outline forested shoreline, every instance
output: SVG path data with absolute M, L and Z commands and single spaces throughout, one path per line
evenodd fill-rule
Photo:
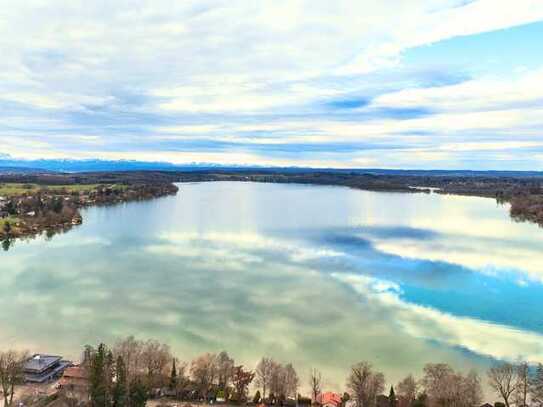
M 170 183 L 163 183 L 147 184 L 143 183 L 131 184 L 50 184 L 22 183 L 0 183 L 0 240 L 4 249 L 8 249 L 14 239 L 32 237 L 45 233 L 49 236 L 66 231 L 84 221 L 79 210 L 85 207 L 111 205 L 126 202 L 150 199 L 177 193 L 178 188 Z

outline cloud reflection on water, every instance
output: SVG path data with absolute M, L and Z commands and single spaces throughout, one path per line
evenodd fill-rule
M 16 343 L 36 350 L 66 352 L 77 357 L 81 344 L 130 334 L 158 338 L 171 344 L 181 358 L 189 359 L 199 352 L 227 349 L 239 360 L 251 366 L 263 354 L 294 362 L 304 375 L 313 365 L 324 371 L 330 386 L 342 387 L 348 367 L 358 360 L 369 359 L 395 381 L 408 371 L 417 372 L 429 361 L 446 361 L 459 368 L 485 367 L 492 358 L 514 359 L 521 355 L 533 361 L 543 360 L 543 333 L 535 320 L 509 319 L 508 312 L 526 311 L 520 297 L 529 289 L 532 307 L 541 306 L 541 284 L 530 277 L 538 268 L 527 269 L 524 263 L 537 264 L 542 255 L 535 248 L 541 238 L 533 235 L 533 227 L 511 223 L 503 208 L 496 208 L 490 200 L 420 195 L 381 194 L 325 187 L 217 183 L 182 185 L 180 196 L 155 201 L 87 211 L 84 225 L 49 242 L 39 240 L 19 244 L 2 256 L 0 279 L 0 343 Z M 462 243 L 466 253 L 494 253 L 487 257 L 495 272 L 454 254 Z M 533 260 L 528 263 L 504 248 L 518 247 Z M 500 227 L 476 230 L 480 219 L 483 224 Z M 420 251 L 409 257 L 412 245 Z M 516 284 L 523 275 L 527 286 Z

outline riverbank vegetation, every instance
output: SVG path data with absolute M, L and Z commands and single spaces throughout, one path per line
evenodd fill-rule
M 84 389 L 78 381 L 78 391 L 68 385 L 58 386 L 60 392 L 47 395 L 47 400 L 63 397 L 71 400 L 69 405 L 96 407 L 144 407 L 149 399 L 160 399 L 163 405 L 177 401 L 197 403 L 226 403 L 232 405 L 293 406 L 319 406 L 324 402 L 321 395 L 326 393 L 326 383 L 321 372 L 314 368 L 310 370 L 307 384 L 301 381 L 295 368 L 291 363 L 283 363 L 265 356 L 254 366 L 239 364 L 225 351 L 218 353 L 205 353 L 188 362 L 176 357 L 168 346 L 155 340 L 138 340 L 133 337 L 127 337 L 110 346 L 102 343 L 95 347 L 85 345 L 80 367 L 84 372 Z M 367 361 L 352 364 L 346 375 L 344 392 L 337 393 L 333 407 L 479 407 L 483 401 L 483 380 L 475 370 L 464 373 L 453 370 L 448 364 L 426 364 L 419 378 L 409 374 L 397 384 L 387 382 L 386 377 Z M 486 379 L 499 400 L 492 405 L 499 407 L 538 407 L 543 405 L 543 365 L 531 366 L 525 363 L 516 364 L 500 363 L 489 369 Z M 24 366 L 29 353 L 9 350 L 0 352 L 0 383 L 5 407 L 16 405 L 44 405 L 42 400 L 17 397 L 16 387 L 24 382 Z

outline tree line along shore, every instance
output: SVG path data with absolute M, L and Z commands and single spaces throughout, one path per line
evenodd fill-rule
M 50 236 L 56 233 L 68 230 L 73 226 L 81 224 L 83 219 L 80 213 L 81 208 L 97 205 L 110 205 L 130 201 L 150 199 L 177 193 L 178 188 L 171 183 L 99 184 L 47 184 L 25 183 L 5 183 L 0 183 L 0 240 L 4 249 L 8 249 L 14 238 L 32 237 L 45 232 Z
M 201 182 L 228 181 L 278 183 L 289 183 L 343 186 L 356 189 L 385 192 L 432 193 L 483 197 L 495 199 L 499 204 L 510 203 L 510 215 L 513 220 L 531 222 L 543 226 L 543 176 L 536 175 L 524 176 L 520 173 L 516 175 L 468 175 L 464 173 L 440 175 L 439 172 L 433 175 L 415 174 L 408 175 L 367 173 L 362 171 L 313 171 L 274 169 L 258 170 L 225 170 L 216 169 L 192 171 L 135 171 L 113 172 L 75 173 L 0 173 L 0 184 L 34 184 L 52 190 L 64 186 L 66 190 L 82 192 L 92 187 L 110 187 L 114 194 L 102 194 L 100 199 L 112 203 L 142 198 L 151 198 L 177 192 L 177 188 L 172 184 L 178 182 Z
M 95 347 L 85 345 L 81 361 L 75 364 L 50 355 L 30 355 L 26 352 L 12 350 L 0 351 L 0 393 L 4 407 L 22 406 L 51 407 L 113 407 L 176 406 L 183 402 L 187 407 L 193 404 L 216 404 L 291 407 L 525 407 L 539 407 L 543 405 L 543 365 L 532 366 L 522 361 L 516 364 L 500 363 L 490 368 L 483 379 L 474 371 L 464 373 L 453 370 L 448 364 L 430 363 L 424 366 L 421 376 L 417 378 L 410 374 L 396 384 L 387 383 L 385 376 L 368 362 L 363 361 L 353 364 L 346 375 L 344 391 L 339 393 L 327 390 L 325 377 L 318 369 L 312 368 L 307 376 L 307 383 L 302 383 L 294 366 L 290 363 L 283 363 L 265 356 L 254 366 L 239 365 L 226 351 L 218 353 L 205 353 L 187 362 L 176 357 L 167 345 L 155 340 L 141 341 L 131 336 L 117 341 L 112 347 L 102 343 Z M 483 380 L 487 381 L 499 401 L 483 404 Z M 40 392 L 32 382 L 42 383 Z
M 482 197 L 495 199 L 499 204 L 510 203 L 510 215 L 513 220 L 531 222 L 543 227 L 543 177 L 539 176 L 524 177 L 520 176 L 498 176 L 436 175 L 390 175 L 354 172 L 308 172 L 238 171 L 234 172 L 209 171 L 177 174 L 178 180 L 194 182 L 201 181 L 235 181 L 277 183 L 291 183 L 320 185 L 343 186 L 356 189 L 380 192 L 430 193 Z

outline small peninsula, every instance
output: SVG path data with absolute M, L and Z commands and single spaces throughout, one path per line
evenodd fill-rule
M 126 202 L 151 199 L 176 194 L 179 188 L 170 183 L 97 183 L 92 184 L 80 183 L 56 183 L 57 179 L 53 178 L 47 182 L 38 178 L 35 182 L 0 182 L 0 240 L 5 244 L 12 239 L 37 236 L 45 232 L 50 235 L 67 230 L 74 226 L 82 223 L 83 219 L 80 213 L 81 208 L 92 206 L 110 205 Z

